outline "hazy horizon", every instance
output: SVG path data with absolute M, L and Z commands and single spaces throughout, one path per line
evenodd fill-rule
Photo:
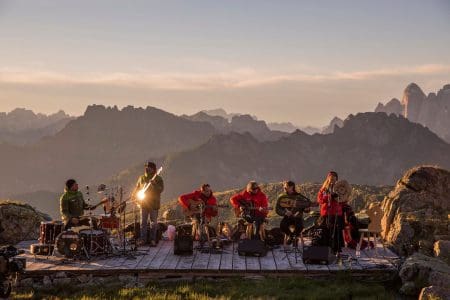
M 128 3 L 117 1 L 76 2 L 72 1 L 0 1 L 0 111 L 9 111 L 17 107 L 23 107 L 47 114 L 62 110 L 72 115 L 81 115 L 89 104 L 115 105 L 153 106 L 175 114 L 190 114 L 206 109 L 222 108 L 229 112 L 251 114 L 268 122 L 290 122 L 299 126 L 324 126 L 335 116 L 344 118 L 350 113 L 373 111 L 378 102 L 386 102 L 395 97 L 401 99 L 403 89 L 411 82 L 417 83 L 426 93 L 435 92 L 450 82 L 450 34 L 450 2 L 441 0 L 429 1 L 319 1 L 314 3 L 301 1 L 232 1 L 222 2 L 200 1 L 135 1 Z

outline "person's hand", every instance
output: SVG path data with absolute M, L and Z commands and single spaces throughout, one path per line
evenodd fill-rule
M 241 206 L 239 207 L 239 211 L 242 213 L 244 210 L 245 209 Z
M 290 211 L 286 211 L 285 215 L 288 217 L 292 216 L 292 212 Z
M 77 225 L 79 223 L 79 219 L 74 217 L 71 219 L 71 223 L 75 225 Z

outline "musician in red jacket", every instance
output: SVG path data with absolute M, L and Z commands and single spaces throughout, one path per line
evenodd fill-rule
M 255 226 L 256 237 L 260 239 L 264 240 L 264 227 L 263 225 L 266 219 L 268 212 L 268 201 L 267 196 L 263 193 L 259 187 L 258 183 L 254 181 L 250 181 L 247 185 L 245 190 L 231 197 L 230 201 L 235 210 L 236 215 L 242 218 L 250 224 L 254 224 Z M 247 237 L 253 236 L 249 230 L 247 233 Z M 251 226 L 248 227 L 250 230 Z
M 212 192 L 211 188 L 209 184 L 203 184 L 200 188 L 200 190 L 193 191 L 192 193 L 181 195 L 178 200 L 186 216 L 200 218 L 200 212 L 209 224 L 212 218 L 218 215 L 217 201 Z
M 334 190 L 334 186 L 338 178 L 338 174 L 334 171 L 330 171 L 327 175 L 327 177 L 318 193 L 317 200 L 320 206 L 320 217 L 318 221 L 319 226 L 329 231 L 327 233 L 329 240 L 328 246 L 332 248 L 334 252 L 341 252 L 341 248 L 344 244 L 343 237 L 342 238 L 343 220 L 342 205 L 337 201 L 338 197 Z
M 203 184 L 200 189 L 188 194 L 186 194 L 179 196 L 178 201 L 181 206 L 186 217 L 190 217 L 193 223 L 193 237 L 199 238 L 199 230 L 198 226 L 205 225 L 207 226 L 211 221 L 212 218 L 217 216 L 218 212 L 217 201 L 213 194 L 213 193 L 209 184 Z M 209 230 L 206 230 L 208 236 L 209 234 Z

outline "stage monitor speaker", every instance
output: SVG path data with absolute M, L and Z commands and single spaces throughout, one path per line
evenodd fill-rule
M 240 256 L 254 256 L 261 257 L 266 255 L 268 250 L 267 251 L 267 247 L 263 241 L 259 240 L 254 240 L 244 239 L 239 241 L 237 251 Z
M 321 264 L 326 265 L 331 264 L 335 262 L 336 257 L 330 247 L 326 246 L 305 246 L 303 249 L 303 262 L 306 264 Z

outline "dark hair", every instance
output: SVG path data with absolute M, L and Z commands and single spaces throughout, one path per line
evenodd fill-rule
M 76 180 L 72 179 L 68 179 L 65 184 L 67 189 L 70 190 L 72 187 L 76 182 Z
M 296 188 L 295 182 L 294 182 L 290 180 L 289 181 L 285 181 L 284 180 L 283 185 L 287 185 L 289 187 L 293 187 L 293 192 L 297 193 Z
M 150 161 L 145 163 L 145 167 L 149 167 L 155 170 L 156 170 L 156 164 L 153 162 Z
M 200 188 L 201 191 L 203 191 L 207 188 L 210 188 L 210 185 L 207 183 L 203 184 L 202 184 Z
M 326 176 L 328 176 L 332 175 L 336 177 L 336 179 L 338 179 L 338 175 L 337 172 L 333 171 L 329 171 L 328 175 Z

